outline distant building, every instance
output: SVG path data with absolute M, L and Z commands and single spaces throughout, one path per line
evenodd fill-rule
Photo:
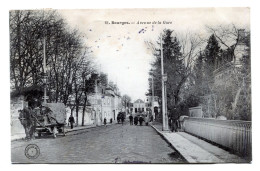
M 108 86 L 107 86 L 105 95 L 108 96 L 110 96 L 111 104 L 110 109 L 111 107 L 111 114 L 108 114 L 108 117 L 111 119 L 112 118 L 114 122 L 116 120 L 118 113 L 122 111 L 122 109 L 123 109 L 121 96 L 118 88 L 116 84 L 113 84 L 113 82 L 109 82 Z
M 248 35 L 249 37 L 249 33 L 244 30 L 245 29 L 240 29 L 238 34 L 239 39 L 237 45 L 235 46 L 231 46 L 231 48 L 230 49 L 222 50 L 221 54 L 220 55 L 216 60 L 215 58 L 214 66 L 215 64 L 214 75 L 214 80 L 215 84 L 220 85 L 227 83 L 234 72 L 236 72 L 236 70 L 235 69 L 242 66 L 241 64 L 241 60 L 243 56 L 248 55 L 248 53 L 246 43 L 246 39 Z
M 90 94 L 89 94 L 88 98 L 89 102 L 91 105 L 93 114 L 92 118 L 94 121 L 95 125 L 101 125 L 102 123 L 102 116 L 101 111 L 102 113 L 101 104 L 101 94 L 96 93 L 92 93 Z
M 247 32 L 243 29 L 239 29 L 238 32 L 238 39 L 237 44 L 235 44 L 229 48 L 220 51 L 220 52 L 219 56 L 215 59 L 214 60 L 214 69 L 213 73 L 214 79 L 214 86 L 221 87 L 225 88 L 229 86 L 229 84 L 232 84 L 232 77 L 236 76 L 239 72 L 239 68 L 243 67 L 242 66 L 241 59 L 245 56 L 246 56 L 250 55 L 246 43 L 249 37 L 249 32 Z M 217 95 L 212 93 L 211 94 L 207 94 L 203 96 L 201 96 L 201 104 L 203 113 L 203 117 L 216 117 L 216 103 Z M 233 91 L 237 91 L 235 90 L 239 87 L 233 87 Z M 222 103 L 221 101 L 218 103 Z M 223 106 L 226 104 L 222 104 Z
M 94 93 L 90 93 L 86 96 L 88 96 L 88 105 L 84 115 L 84 121 L 85 125 L 95 124 L 96 125 L 102 125 L 104 122 L 104 118 L 106 118 L 108 123 L 112 118 L 112 121 L 115 121 L 119 112 L 122 110 L 121 98 L 120 93 L 116 85 L 111 82 L 106 86 L 98 84 L 96 84 L 95 92 Z M 81 122 L 82 114 L 82 110 L 83 106 L 79 106 L 78 118 L 80 124 Z M 73 115 L 75 118 L 76 114 L 75 108 L 73 111 Z M 74 104 L 73 99 L 72 99 L 70 104 Z M 72 110 L 70 110 L 67 115 L 70 115 L 71 111 Z
M 134 112 L 133 109 L 134 111 L 133 107 L 133 103 L 129 103 L 129 109 L 130 111 L 128 112 L 133 113 Z
M 157 113 L 158 113 L 159 107 L 159 97 L 157 96 L 152 97 L 154 96 L 146 96 L 146 102 L 145 100 L 146 106 L 146 111 L 149 113 L 153 112 L 152 111 L 152 106 L 154 107 L 154 111 Z
M 137 100 L 133 103 L 133 113 L 141 113 L 145 112 L 146 107 L 145 106 L 145 102 L 143 100 L 139 99 Z
M 158 113 L 159 107 L 159 100 L 158 96 L 154 96 L 153 104 L 152 101 L 152 96 L 146 96 L 145 100 L 144 101 L 140 99 L 138 99 L 133 103 L 131 103 L 129 107 L 130 107 L 131 114 L 132 113 L 145 113 L 143 112 L 151 114 L 152 108 L 152 106 L 154 106 L 154 110 L 157 114 Z
M 93 111 L 93 107 L 90 103 L 88 98 L 87 106 L 85 107 L 84 120 L 84 125 L 90 125 L 95 124 L 95 120 L 93 115 L 94 115 Z M 72 114 L 75 119 L 75 123 L 76 121 L 76 110 L 75 101 L 75 97 L 69 97 L 69 100 L 66 106 L 66 120 L 68 123 L 68 120 L 71 114 Z M 84 107 L 83 101 L 80 101 L 80 104 L 78 106 L 78 125 L 81 125 L 83 116 L 83 105 Z M 89 94 L 88 97 L 89 99 Z
M 100 112 L 99 120 L 102 121 L 101 124 L 103 123 L 105 117 L 107 120 L 107 122 L 109 122 L 111 118 L 113 122 L 115 121 L 119 112 L 123 110 L 122 109 L 121 98 L 120 93 L 116 85 L 111 82 L 109 82 L 109 83 L 106 87 L 99 85 L 98 87 L 98 91 L 95 93 L 98 94 L 97 98 L 99 98 L 98 101 L 100 101 L 98 113 Z

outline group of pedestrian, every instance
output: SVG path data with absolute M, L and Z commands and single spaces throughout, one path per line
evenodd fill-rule
M 105 116 L 103 123 L 106 128 L 107 125 L 107 120 Z M 114 119 L 110 118 L 110 124 L 112 124 L 113 120 Z
M 134 125 L 132 124 L 137 125 L 138 125 L 138 121 L 139 123 L 139 124 L 141 127 L 144 121 L 145 123 L 145 125 L 148 126 L 148 116 L 147 115 L 144 117 L 140 115 L 138 116 L 137 114 L 134 118 L 133 116 L 132 113 L 129 117 L 130 123 L 130 125 Z
M 139 124 L 141 127 L 144 121 L 145 123 L 145 125 L 148 126 L 148 123 L 149 119 L 147 114 L 143 119 L 143 116 L 139 115 L 138 117 L 138 115 L 134 117 L 133 117 L 132 113 L 129 117 L 130 123 L 130 125 L 133 125 L 134 122 L 134 125 L 138 125 L 138 121 L 139 123 Z M 73 115 L 70 115 L 68 122 L 68 124 L 70 124 L 71 129 L 73 129 L 73 125 L 75 122 Z M 119 116 L 118 115 L 118 120 L 120 120 L 123 126 L 124 120 L 125 119 L 123 115 Z M 106 126 L 107 124 L 107 120 L 105 116 L 104 121 L 104 125 Z M 112 123 L 112 117 L 110 120 L 110 123 Z
M 125 119 L 124 116 L 121 116 L 121 122 L 123 126 L 124 120 Z
M 124 113 L 120 112 L 119 113 L 117 116 L 117 122 L 120 123 L 121 121 L 122 124 L 122 126 L 125 120 L 125 116 Z

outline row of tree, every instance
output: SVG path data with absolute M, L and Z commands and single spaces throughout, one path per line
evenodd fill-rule
M 162 34 L 157 44 L 147 43 L 152 48 L 155 59 L 149 74 L 154 78 L 154 91 L 155 95 L 161 98 L 161 53 L 160 42 L 162 37 L 162 42 L 164 62 L 164 71 L 167 75 L 166 89 L 167 91 L 167 107 L 169 116 L 175 118 L 181 115 L 188 115 L 189 108 L 201 105 L 203 108 L 204 117 L 215 117 L 223 115 L 230 119 L 251 120 L 251 85 L 250 62 L 250 35 L 248 31 L 238 29 L 232 24 L 227 26 L 221 26 L 213 28 L 207 27 L 210 36 L 207 38 L 202 38 L 195 34 L 189 33 L 184 35 L 176 34 L 173 30 L 165 29 Z M 151 95 L 152 89 L 151 84 L 147 93 Z M 244 54 L 240 59 L 237 51 Z M 223 75 L 217 78 L 217 71 Z M 228 75 L 223 70 L 230 71 Z
M 35 107 L 41 103 L 43 95 L 43 88 L 45 84 L 43 80 L 44 76 L 43 53 L 44 45 L 45 43 L 46 62 L 46 66 L 47 83 L 46 83 L 48 99 L 49 102 L 59 102 L 72 105 L 72 111 L 76 109 L 76 116 L 78 116 L 79 106 L 83 106 L 83 111 L 82 125 L 84 125 L 84 115 L 87 103 L 88 103 L 87 94 L 95 91 L 96 79 L 103 85 L 106 86 L 108 82 L 106 74 L 97 74 L 95 64 L 92 60 L 90 50 L 85 44 L 83 38 L 84 36 L 76 30 L 69 27 L 64 20 L 56 11 L 50 10 L 39 11 L 39 10 L 32 11 L 28 10 L 16 11 L 10 11 L 10 76 L 12 96 L 25 95 L 31 107 Z M 77 123 L 78 125 L 78 119 L 76 119 Z

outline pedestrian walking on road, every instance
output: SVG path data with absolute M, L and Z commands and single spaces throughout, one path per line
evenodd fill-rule
M 153 122 L 153 115 L 151 115 L 150 120 L 150 122 Z
M 134 119 L 134 124 L 137 125 L 138 124 L 138 120 L 139 120 L 137 116 L 135 116 Z
M 69 122 L 71 127 L 71 129 L 73 129 L 73 125 L 75 122 L 73 115 L 71 114 L 69 118 Z
M 145 121 L 145 125 L 148 126 L 148 115 L 146 115 L 144 121 Z
M 104 119 L 104 124 L 106 127 L 107 122 L 106 117 Z
M 139 117 L 139 123 L 141 127 L 144 120 L 142 116 Z
M 125 119 L 123 115 L 121 117 L 122 126 L 124 122 L 124 118 Z
M 129 117 L 130 123 L 130 125 L 133 125 L 133 118 L 132 113 Z
M 171 121 L 171 131 L 173 132 L 177 132 L 178 122 L 178 120 L 174 118 L 172 118 Z

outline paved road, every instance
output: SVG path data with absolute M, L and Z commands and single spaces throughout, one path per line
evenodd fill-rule
M 47 138 L 37 139 L 25 142 L 26 141 L 16 141 L 12 142 L 12 162 L 15 163 L 183 163 L 185 162 L 150 126 L 131 126 L 128 124 L 123 125 L 119 124 L 117 124 L 110 126 L 93 128 L 72 132 L 64 137 L 59 137 L 55 139 L 51 138 Z M 27 159 L 24 153 L 25 149 L 28 144 L 36 144 L 40 149 L 40 156 L 36 159 Z

